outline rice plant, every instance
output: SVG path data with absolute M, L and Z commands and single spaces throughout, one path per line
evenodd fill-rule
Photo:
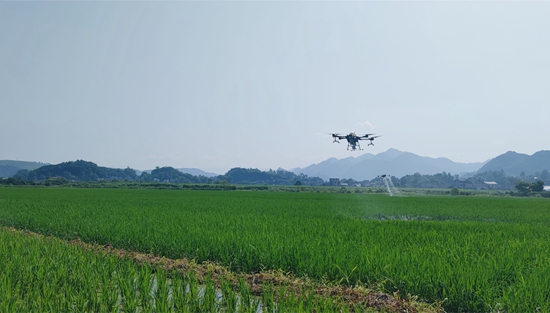
M 550 311 L 550 281 L 546 278 L 550 268 L 550 202 L 546 199 L 462 197 L 388 197 L 383 195 L 209 191 L 0 188 L 0 224 L 33 231 L 69 240 L 75 239 L 170 257 L 220 262 L 235 271 L 251 273 L 272 269 L 335 283 L 376 285 L 390 293 L 411 294 L 427 301 L 443 301 L 449 311 L 463 312 L 500 310 L 513 311 Z M 42 267 L 48 261 L 37 259 L 37 265 L 22 269 L 16 264 L 8 264 L 9 272 L 23 272 L 29 275 L 25 280 L 10 280 L 4 292 L 18 295 L 31 286 L 46 282 L 87 294 L 88 301 L 74 300 L 74 306 L 86 311 L 108 310 L 120 305 L 130 308 L 162 307 L 173 308 L 183 305 L 195 311 L 222 307 L 220 303 L 203 303 L 199 289 L 193 291 L 193 277 L 188 278 L 189 291 L 183 296 L 164 297 L 168 291 L 161 286 L 156 294 L 138 291 L 151 289 L 153 281 L 146 268 L 135 269 L 136 284 L 123 286 L 113 278 L 114 268 L 103 282 L 65 277 L 62 273 L 71 270 L 79 260 L 52 269 L 53 278 L 33 269 Z M 19 308 L 35 310 L 48 310 L 44 303 L 69 301 L 70 295 L 58 296 L 53 293 L 33 291 L 24 296 L 33 295 L 33 300 L 1 301 L 0 306 L 7 309 Z M 247 299 L 247 292 L 243 285 L 236 310 L 250 311 L 259 305 L 257 298 Z M 120 262 L 97 260 L 98 268 L 115 267 Z M 302 298 L 295 305 L 308 306 L 308 298 Z M 133 302 L 125 302 L 133 294 Z

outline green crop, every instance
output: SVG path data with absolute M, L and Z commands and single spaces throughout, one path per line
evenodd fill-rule
M 32 236 L 0 228 L 0 295 L 0 312 L 149 312 L 162 313 L 167 312 L 188 313 L 205 312 L 274 312 L 273 291 L 268 289 L 262 300 L 251 294 L 250 287 L 243 283 L 238 290 L 226 283 L 219 290 L 207 276 L 202 286 L 192 272 L 184 273 L 174 271 L 168 272 L 160 268 L 153 269 L 147 265 L 139 266 L 129 259 L 120 259 L 115 256 L 86 250 L 57 239 Z M 342 309 L 350 311 L 345 304 L 332 305 L 333 310 L 324 310 L 327 306 L 327 301 L 322 299 L 313 299 L 307 295 L 296 298 L 282 297 L 276 312 L 330 312 Z M 359 306 L 355 312 L 364 311 Z
M 550 282 L 547 275 L 550 271 L 550 202 L 546 199 L 489 198 L 475 197 L 390 197 L 386 195 L 157 190 L 51 189 L 1 188 L 0 193 L 0 224 L 68 239 L 75 239 L 161 255 L 172 258 L 190 258 L 199 261 L 215 261 L 230 266 L 233 270 L 251 273 L 267 269 L 279 269 L 299 275 L 338 283 L 376 285 L 390 292 L 416 295 L 428 301 L 443 301 L 448 310 L 458 312 L 477 312 L 503 310 L 510 312 L 550 311 Z M 233 306 L 231 293 L 226 290 L 229 306 Z M 265 294 L 266 303 L 273 301 Z

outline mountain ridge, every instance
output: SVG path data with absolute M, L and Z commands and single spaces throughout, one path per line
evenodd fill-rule
M 400 177 L 417 173 L 425 175 L 431 175 L 444 172 L 456 175 L 468 175 L 490 171 L 495 172 L 503 172 L 509 176 L 521 177 L 523 175 L 547 176 L 550 169 L 550 150 L 541 150 L 530 155 L 509 151 L 484 162 L 465 163 L 455 162 L 445 157 L 436 158 L 421 156 L 391 148 L 386 151 L 377 154 L 365 153 L 356 157 L 350 156 L 340 159 L 331 157 L 318 163 L 301 168 L 295 168 L 288 171 L 297 174 L 302 174 L 312 177 L 319 177 L 327 181 L 331 178 L 352 179 L 359 181 L 370 180 L 384 174 Z M 47 163 L 6 160 L 0 160 L 0 178 L 13 177 L 20 170 L 25 170 L 21 173 L 32 171 L 41 167 L 52 165 Z M 207 172 L 197 168 L 178 168 L 177 171 L 195 176 L 204 176 L 210 178 L 218 177 L 223 175 Z M 134 173 L 138 176 L 144 172 L 152 173 L 149 171 L 141 171 L 132 169 L 132 174 L 126 169 L 111 169 L 99 167 L 103 170 L 114 170 L 117 177 L 133 177 Z
M 292 171 L 297 174 L 302 173 L 311 176 L 317 176 L 327 180 L 330 178 L 349 178 L 360 181 L 365 180 L 369 180 L 383 174 L 387 174 L 398 177 L 409 175 L 416 173 L 427 174 L 434 174 L 444 172 L 455 174 L 467 173 L 476 171 L 488 162 L 463 163 L 455 162 L 447 158 L 441 157 L 435 158 L 420 156 L 410 152 L 406 152 L 391 148 L 388 150 L 375 155 L 368 153 L 355 157 L 349 157 L 342 159 L 330 158 L 317 164 L 313 164 L 303 168 L 296 168 Z
M 16 174 L 20 170 L 27 170 L 31 171 L 38 168 L 50 164 L 39 162 L 24 161 L 14 160 L 0 160 L 0 178 L 7 178 L 12 176 Z
M 510 176 L 523 176 L 520 174 L 531 175 L 546 170 L 550 170 L 550 150 L 541 150 L 531 155 L 509 151 L 492 159 L 479 169 L 479 171 L 502 171 Z
M 177 168 L 175 169 L 183 173 L 190 174 L 196 176 L 215 177 L 221 174 L 218 174 L 214 173 L 205 171 L 201 169 L 195 168 Z M 142 171 L 136 170 L 136 172 L 139 176 L 142 172 L 146 172 L 150 174 L 154 170 L 146 170 Z

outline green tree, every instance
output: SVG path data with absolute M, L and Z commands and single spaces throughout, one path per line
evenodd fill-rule
M 515 187 L 521 195 L 526 195 L 530 193 L 531 189 L 531 184 L 527 182 L 522 181 L 517 183 L 516 183 Z
M 542 181 L 538 181 L 536 182 L 531 184 L 531 190 L 535 192 L 539 192 L 543 191 L 544 187 L 544 182 Z
M 139 178 L 140 181 L 149 182 L 151 182 L 153 179 L 151 175 L 152 174 L 150 174 L 146 172 L 142 172 Z

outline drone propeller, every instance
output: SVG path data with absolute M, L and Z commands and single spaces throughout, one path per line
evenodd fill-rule
M 367 145 L 371 146 L 370 145 L 374 146 L 373 142 L 375 138 L 381 137 L 381 135 L 377 135 L 379 136 L 375 136 L 368 138 L 365 139 L 370 140 L 370 143 Z
M 369 138 L 369 136 L 374 135 L 374 133 L 372 134 L 366 134 L 362 136 L 359 137 L 361 138 Z
M 373 140 L 371 139 L 376 138 L 380 136 L 371 136 L 375 134 L 366 134 L 366 135 L 358 137 L 359 140 Z
M 333 133 L 326 133 L 329 134 L 334 138 L 333 143 L 336 142 L 336 143 L 340 143 L 338 139 L 342 139 L 339 137 L 343 137 L 344 136 L 339 134 Z

